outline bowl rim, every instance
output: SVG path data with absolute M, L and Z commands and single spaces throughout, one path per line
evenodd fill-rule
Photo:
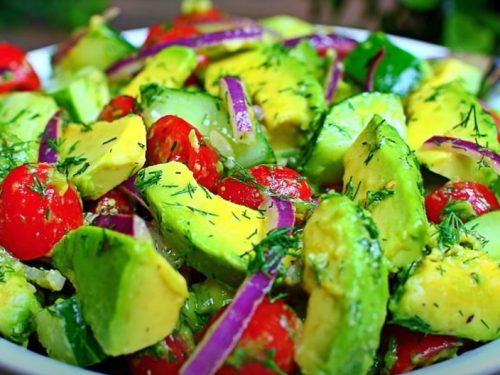
M 79 375 L 90 375 L 99 373 L 74 366 L 52 359 L 0 338 L 0 373 L 34 375 L 51 375 L 56 374 Z M 469 351 L 455 358 L 421 369 L 410 372 L 415 375 L 440 375 L 444 374 L 481 375 L 500 373 L 500 340 L 496 340 Z M 445 47 L 404 37 L 389 35 L 390 39 L 397 45 L 422 58 L 428 59 L 441 58 L 448 56 L 451 52 Z M 46 83 L 51 73 L 50 57 L 56 46 L 53 45 L 36 49 L 28 53 L 28 59 L 43 82 Z M 358 40 L 364 40 L 371 31 L 362 29 L 343 27 L 317 26 L 324 30 L 333 30 L 339 34 Z M 148 28 L 139 28 L 125 31 L 122 34 L 129 42 L 136 46 L 140 45 L 145 38 Z

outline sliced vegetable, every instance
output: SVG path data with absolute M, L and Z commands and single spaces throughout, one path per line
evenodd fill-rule
M 330 49 L 334 49 L 337 53 L 340 58 L 343 58 L 355 48 L 358 42 L 353 39 L 339 35 L 334 33 L 326 34 L 321 34 L 317 33 L 306 36 L 289 39 L 283 41 L 283 45 L 286 47 L 293 47 L 300 43 L 304 39 L 308 40 L 319 53 L 323 54 Z
M 23 264 L 24 272 L 25 276 L 28 281 L 37 285 L 42 288 L 52 291 L 61 291 L 65 284 L 66 279 L 58 270 L 52 269 L 45 269 L 41 268 L 33 267 Z
M 50 164 L 57 163 L 58 159 L 57 148 L 57 143 L 61 135 L 63 118 L 62 117 L 63 111 L 58 111 L 49 120 L 40 140 L 40 144 L 38 160 L 41 163 L 48 163 Z
M 369 62 L 369 66 L 366 78 L 365 87 L 365 91 L 370 91 L 370 92 L 375 90 L 375 75 L 378 67 L 382 60 L 385 56 L 386 52 L 385 48 L 381 48 Z
M 325 81 L 325 99 L 327 103 L 331 103 L 337 90 L 337 87 L 341 78 L 343 74 L 343 67 L 341 63 L 337 57 L 334 57 L 328 69 Z
M 220 79 L 221 95 L 228 111 L 230 115 L 230 120 L 233 130 L 233 136 L 238 142 L 247 143 L 251 143 L 255 141 L 255 132 L 253 128 L 252 112 L 253 110 L 250 105 L 246 96 L 243 82 L 240 79 L 232 77 L 223 77 Z
M 134 175 L 118 186 L 118 189 L 126 194 L 133 199 L 149 212 L 150 212 L 149 206 L 146 203 L 137 189 L 135 185 L 136 177 L 136 175 Z
M 97 120 L 101 120 L 111 122 L 132 113 L 136 114 L 140 113 L 140 109 L 136 99 L 130 96 L 125 95 L 121 95 L 113 98 L 109 103 L 105 105 L 100 114 Z
M 134 207 L 127 194 L 121 190 L 120 191 L 119 187 L 110 191 L 102 196 L 90 206 L 88 210 L 96 214 L 113 215 L 121 214 L 130 215 L 134 213 Z
M 262 255 L 264 251 L 268 251 L 266 260 L 258 266 L 257 272 L 247 278 L 242 285 L 231 303 L 198 345 L 195 351 L 181 369 L 180 375 L 212 375 L 221 367 L 227 357 L 235 347 L 258 307 L 272 287 L 279 265 L 284 254 L 289 248 L 295 246 L 295 238 L 289 232 L 289 228 L 281 228 L 268 236 L 253 249 Z M 255 260 L 261 260 L 258 255 Z
M 486 165 L 490 167 L 498 174 L 500 174 L 500 155 L 493 151 L 480 146 L 473 142 L 455 138 L 443 136 L 434 136 L 425 141 L 423 146 L 428 149 L 438 150 L 461 154 L 477 161 L 480 166 L 484 166 Z
M 439 224 L 452 212 L 460 218 L 462 222 L 466 222 L 476 217 L 491 211 L 500 209 L 499 204 L 493 192 L 480 183 L 463 181 L 449 183 L 435 190 L 428 195 L 425 200 L 426 213 L 429 220 L 435 223 Z
M 276 229 L 284 227 L 293 227 L 295 223 L 295 210 L 294 206 L 290 200 L 283 200 L 276 197 L 270 196 L 271 197 L 266 197 L 260 207 L 262 209 L 266 212 L 266 221 L 265 228 L 266 232 Z
M 129 235 L 134 237 L 138 239 L 149 239 L 151 236 L 148 229 L 147 225 L 143 219 L 136 215 L 107 215 L 99 215 L 92 221 L 92 225 L 111 229 L 121 233 Z
M 40 80 L 27 60 L 25 52 L 11 44 L 4 42 L 0 42 L 0 94 L 20 90 L 25 91 L 40 90 Z

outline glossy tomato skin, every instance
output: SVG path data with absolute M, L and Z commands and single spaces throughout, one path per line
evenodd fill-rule
M 53 247 L 68 231 L 77 228 L 83 224 L 83 216 L 81 200 L 75 188 L 49 164 L 40 163 L 35 165 L 26 165 L 15 168 L 7 176 L 0 186 L 0 244 L 4 247 L 14 256 L 22 260 L 29 260 L 47 256 Z
M 130 370 L 133 375 L 174 375 L 178 374 L 181 367 L 186 360 L 187 359 L 190 348 L 184 339 L 179 335 L 174 333 L 164 339 L 162 353 L 155 354 L 153 353 L 141 353 L 131 356 L 129 359 Z
M 127 195 L 119 190 L 113 189 L 101 197 L 96 201 L 91 204 L 90 210 L 95 213 L 98 214 L 116 215 L 121 214 L 129 215 L 134 213 L 134 206 L 131 202 Z
M 216 21 L 222 20 L 224 18 L 224 14 L 219 10 L 215 8 L 210 9 L 203 12 L 194 12 L 190 14 L 181 15 L 176 18 L 173 23 L 174 27 L 179 27 L 189 25 L 194 25 L 197 23 Z
M 99 116 L 99 120 L 111 122 L 126 116 L 129 114 L 136 114 L 140 113 L 139 105 L 135 98 L 128 96 L 124 95 L 120 95 L 113 98 L 102 110 Z
M 463 343 L 460 339 L 448 336 L 440 335 L 427 335 L 418 332 L 414 332 L 402 327 L 396 326 L 388 326 L 384 332 L 388 340 L 388 350 L 385 356 L 385 367 L 383 373 L 394 375 L 408 372 L 416 368 L 430 365 L 438 361 L 453 357 L 456 353 L 458 349 Z
M 269 375 L 276 374 L 276 369 L 288 374 L 294 373 L 297 368 L 294 358 L 295 343 L 300 334 L 302 326 L 298 316 L 281 300 L 272 302 L 266 297 L 257 309 L 233 351 L 228 357 L 225 364 L 217 371 L 217 375 L 234 375 L 238 374 L 249 375 L 258 374 Z M 221 315 L 223 309 L 212 319 L 211 324 Z M 203 333 L 208 331 L 208 326 Z
M 446 215 L 448 210 L 454 212 L 465 222 L 476 216 L 495 210 L 499 210 L 499 204 L 493 192 L 483 185 L 475 182 L 460 181 L 447 184 L 430 193 L 425 199 L 425 205 L 428 219 L 432 222 L 438 224 L 443 220 Z
M 193 173 L 195 180 L 210 191 L 215 192 L 218 183 L 221 177 L 221 173 L 223 168 L 217 153 L 210 145 L 206 144 L 200 132 L 188 123 L 180 118 L 175 116 L 168 115 L 161 118 L 155 122 L 149 130 L 148 134 L 146 158 L 149 165 L 164 163 L 171 161 L 177 161 L 186 165 Z
M 195 36 L 199 34 L 196 29 L 192 26 L 188 24 L 182 24 L 174 25 L 167 23 L 163 24 L 157 24 L 150 27 L 148 33 L 147 37 L 144 43 L 143 48 L 147 48 L 157 44 L 171 42 L 188 37 Z
M 40 81 L 36 73 L 26 59 L 26 55 L 22 50 L 11 44 L 4 42 L 0 42 L 0 94 L 18 90 L 25 91 L 40 90 Z
M 253 209 L 257 209 L 264 200 L 264 194 L 268 191 L 274 194 L 305 201 L 311 201 L 312 197 L 312 191 L 306 180 L 296 171 L 287 167 L 279 166 L 259 165 L 249 169 L 250 178 L 242 178 L 238 176 L 231 176 L 222 180 L 218 187 L 218 194 L 225 199 L 238 204 L 246 206 Z

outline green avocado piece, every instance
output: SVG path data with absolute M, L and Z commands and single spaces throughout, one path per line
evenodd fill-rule
M 41 136 L 45 129 L 46 125 L 50 119 L 58 110 L 56 102 L 50 97 L 41 93 L 27 92 L 15 92 L 7 95 L 0 100 L 0 181 L 14 168 L 20 165 L 27 163 L 37 162 Z
M 333 106 L 326 116 L 324 121 L 319 129 L 315 139 L 306 155 L 302 171 L 311 182 L 323 186 L 341 181 L 344 172 L 343 161 L 345 153 L 375 114 L 379 115 L 395 128 L 403 139 L 406 139 L 406 120 L 401 99 L 395 94 L 371 93 L 363 93 L 349 98 Z
M 148 167 L 140 171 L 136 180 L 136 186 L 143 195 L 151 208 L 164 236 L 169 243 L 187 258 L 188 264 L 210 278 L 235 286 L 239 285 L 245 276 L 249 258 L 244 255 L 253 249 L 254 245 L 260 242 L 265 237 L 265 218 L 261 212 L 228 201 L 208 191 L 196 182 L 191 171 L 183 164 L 176 161 Z
M 477 217 L 469 221 L 465 225 L 465 227 L 473 231 L 486 240 L 483 246 L 483 250 L 485 251 L 493 258 L 500 261 L 500 239 L 498 235 L 498 230 L 500 227 L 500 211 L 493 211 Z
M 192 49 L 180 46 L 173 46 L 164 49 L 147 61 L 145 67 L 122 89 L 121 94 L 135 97 L 139 96 L 141 86 L 152 83 L 156 83 L 163 86 L 173 88 L 181 88 L 189 77 L 194 71 L 198 63 L 196 52 Z
M 330 58 L 322 58 L 308 40 L 304 39 L 295 46 L 288 51 L 288 55 L 296 59 L 301 62 L 304 66 L 308 68 L 310 72 L 314 75 L 319 82 L 323 82 L 325 80 L 326 72 L 326 63 L 337 57 L 332 54 L 327 55 Z
M 14 342 L 24 345 L 28 344 L 28 338 L 33 330 L 33 319 L 41 307 L 35 295 L 36 291 L 35 287 L 26 280 L 21 262 L 13 258 L 2 248 L 0 249 L 0 335 Z
M 103 71 L 114 63 L 126 56 L 134 52 L 135 48 L 114 30 L 108 26 L 103 18 L 99 16 L 95 16 L 90 19 L 89 25 L 85 29 L 77 31 L 68 42 L 69 51 L 56 63 L 57 69 L 70 70 L 76 70 L 86 67 L 91 66 Z M 59 48 L 65 48 L 64 44 Z
M 46 349 L 48 356 L 63 362 L 81 367 L 86 367 L 100 362 L 107 357 L 95 339 L 90 328 L 83 318 L 80 307 L 76 298 L 72 297 L 65 300 L 57 300 L 54 305 L 45 308 L 37 314 L 35 321 L 38 338 L 43 347 Z
M 361 84 L 365 84 L 371 62 L 381 49 L 385 50 L 385 54 L 375 71 L 374 82 L 374 90 L 386 93 L 392 93 L 403 96 L 418 84 L 424 76 L 425 71 L 425 67 L 422 61 L 410 53 L 398 47 L 391 42 L 383 32 L 375 32 L 369 36 L 367 40 L 358 44 L 354 50 L 349 54 L 345 60 L 345 70 L 346 74 Z
M 220 98 L 201 92 L 194 92 L 163 87 L 156 84 L 150 84 L 141 87 L 141 103 L 143 111 L 143 117 L 148 128 L 157 120 L 165 115 L 174 115 L 180 117 L 198 129 L 205 139 L 226 158 L 225 163 L 226 167 L 230 168 L 234 167 L 234 160 L 237 166 L 247 168 L 260 164 L 275 163 L 274 153 L 259 123 L 254 123 L 256 131 L 255 141 L 248 143 L 238 142 L 233 135 L 233 131 L 229 119 L 229 115 Z
M 219 95 L 219 79 L 224 76 L 238 76 L 243 80 L 253 103 L 261 107 L 263 114 L 263 123 L 269 140 L 279 159 L 288 160 L 293 163 L 297 155 L 310 139 L 318 124 L 324 110 L 326 108 L 322 86 L 307 66 L 298 60 L 288 55 L 287 50 L 278 45 L 264 46 L 260 49 L 238 54 L 213 63 L 208 66 L 205 73 L 205 87 L 210 94 Z
M 445 58 L 433 62 L 431 66 L 432 67 L 433 75 L 428 81 L 437 86 L 457 80 L 464 88 L 467 92 L 473 95 L 477 95 L 480 89 L 482 80 L 482 71 L 477 67 L 455 58 Z
M 441 334 L 471 339 L 477 341 L 488 341 L 500 338 L 500 314 L 500 303 L 497 297 L 500 292 L 500 269 L 498 265 L 498 261 L 482 251 L 467 249 L 452 249 L 446 252 L 434 248 L 430 254 L 401 271 L 398 286 L 390 301 L 389 308 L 393 316 L 393 322 L 411 329 L 427 333 Z
M 477 98 L 467 92 L 462 83 L 458 81 L 453 81 L 436 87 L 431 82 L 423 85 L 413 92 L 407 99 L 406 107 L 408 119 L 408 138 L 409 144 L 416 152 L 418 160 L 430 170 L 453 181 L 476 181 L 488 185 L 492 185 L 498 177 L 497 173 L 480 160 L 478 161 L 459 154 L 452 153 L 448 151 L 432 150 L 423 147 L 424 142 L 434 136 L 447 136 L 474 142 L 480 146 L 488 148 L 496 152 L 500 152 L 500 145 L 497 140 L 497 131 L 494 120 L 483 110 Z
M 304 231 L 305 287 L 310 293 L 305 323 L 301 341 L 296 353 L 296 360 L 304 374 L 324 374 L 347 375 L 366 374 L 372 365 L 380 340 L 380 335 L 386 315 L 386 306 L 389 296 L 387 266 L 379 245 L 376 227 L 368 213 L 348 198 L 335 193 L 322 196 L 319 205 L 306 225 Z
M 90 226 L 83 226 L 67 234 L 56 246 L 51 254 L 54 264 L 72 283 L 76 290 L 76 297 L 81 307 L 83 317 L 90 327 L 97 341 L 107 355 L 117 356 L 131 353 L 156 343 L 172 332 L 178 320 L 181 308 L 188 294 L 186 281 L 154 248 L 152 241 L 144 241 L 107 229 Z
M 315 32 L 315 26 L 300 19 L 292 16 L 286 15 L 278 15 L 270 17 L 259 20 L 259 23 L 266 28 L 271 30 L 280 35 L 284 39 L 293 38 L 306 35 L 311 34 Z
M 74 72 L 66 71 L 58 71 L 49 85 L 47 92 L 52 95 L 59 105 L 67 110 L 73 119 L 75 121 L 87 124 L 96 121 L 102 109 L 110 100 L 110 92 L 105 74 L 96 68 L 89 66 Z
M 422 252 L 427 239 L 428 223 L 424 207 L 423 190 L 423 183 L 419 166 L 414 154 L 395 129 L 379 116 L 375 116 L 359 136 L 345 155 L 344 160 L 345 173 L 343 178 L 345 194 L 361 204 L 365 208 L 372 213 L 375 222 L 380 232 L 380 240 L 385 257 L 391 262 L 392 266 L 398 268 L 406 265 L 419 258 Z

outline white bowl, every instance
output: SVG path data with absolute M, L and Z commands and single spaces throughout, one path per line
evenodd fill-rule
M 74 375 L 97 374 L 97 373 L 68 365 L 30 351 L 0 338 L 0 374 L 51 375 Z M 449 360 L 412 372 L 415 375 L 485 375 L 500 374 L 500 339 L 465 353 L 456 358 Z M 446 56 L 449 52 L 445 47 L 400 37 L 390 36 L 393 42 L 420 57 L 425 58 L 438 58 Z M 48 79 L 51 71 L 50 62 L 50 56 L 54 46 L 34 50 L 28 54 L 28 58 L 43 81 Z M 369 32 L 364 30 L 340 27 L 336 27 L 335 32 L 359 40 L 365 39 Z M 137 29 L 124 32 L 124 36 L 134 45 L 140 45 L 146 37 L 146 29 Z

